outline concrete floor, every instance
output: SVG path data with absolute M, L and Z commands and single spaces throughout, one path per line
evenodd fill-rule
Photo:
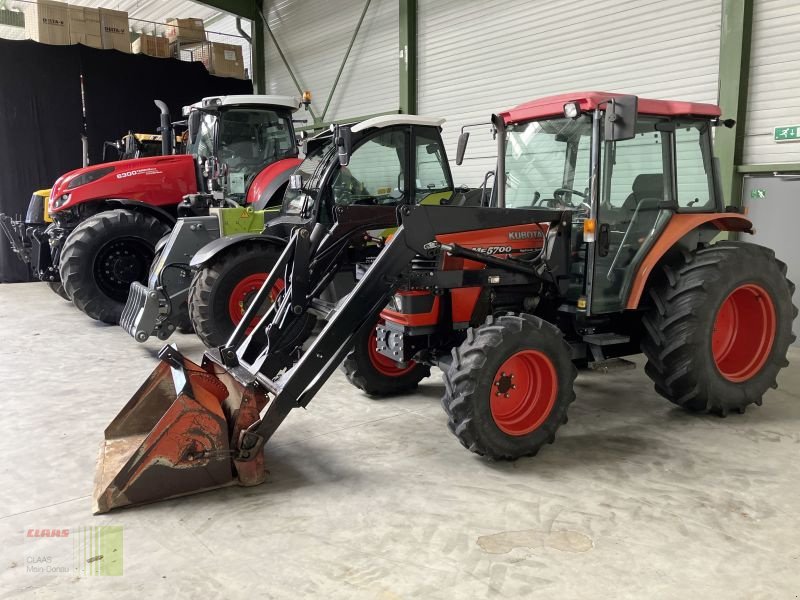
M 254 488 L 231 488 L 93 517 L 90 502 L 97 450 L 104 428 L 154 366 L 158 341 L 139 346 L 119 329 L 94 323 L 40 284 L 0 285 L 0 398 L 0 597 L 112 597 L 405 598 L 542 597 L 555 598 L 796 598 L 800 591 L 800 433 L 800 349 L 792 349 L 793 366 L 783 371 L 779 390 L 770 392 L 763 407 L 724 419 L 689 416 L 655 395 L 641 369 L 608 375 L 585 373 L 578 377 L 577 401 L 556 443 L 533 458 L 509 464 L 491 464 L 464 450 L 447 431 L 439 400 L 443 385 L 434 376 L 413 395 L 378 401 L 361 396 L 337 372 L 306 410 L 291 414 L 267 448 L 268 483 Z M 124 526 L 124 574 L 120 578 L 28 573 L 29 558 L 47 552 L 72 552 L 25 536 L 30 528 L 77 528 L 95 525 Z M 192 336 L 177 336 L 178 347 L 198 357 L 202 347 Z

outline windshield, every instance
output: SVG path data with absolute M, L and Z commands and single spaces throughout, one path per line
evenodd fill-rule
M 317 196 L 321 176 L 326 162 L 327 156 L 332 150 L 332 141 L 329 139 L 310 150 L 301 164 L 295 170 L 294 175 L 299 176 L 302 185 L 300 189 L 287 188 L 284 196 L 282 214 L 287 215 L 299 215 L 305 203 L 313 204 Z
M 281 159 L 291 157 L 297 154 L 289 115 L 262 108 L 236 108 L 223 111 L 220 116 L 219 151 L 219 158 L 227 167 L 227 195 L 235 200 L 238 195 L 243 197 L 255 177 L 265 166 Z
M 224 189 L 226 196 L 234 200 L 243 200 L 248 188 L 258 173 L 267 165 L 284 158 L 292 157 L 297 155 L 290 115 L 263 108 L 249 107 L 227 109 L 220 112 L 204 112 L 201 117 L 196 137 L 193 143 L 187 148 L 187 152 L 201 158 L 208 158 L 214 154 L 215 129 L 219 129 L 218 136 L 219 146 L 218 159 L 227 166 L 227 176 Z
M 199 158 L 208 158 L 213 154 L 214 140 L 214 130 L 217 120 L 217 115 L 214 113 L 207 113 L 203 112 L 201 115 L 197 132 L 194 138 L 186 147 L 186 153 L 191 154 Z
M 510 208 L 577 208 L 588 201 L 590 168 L 591 116 L 587 114 L 576 119 L 558 118 L 512 125 L 507 130 L 505 166 L 507 175 L 506 206 Z

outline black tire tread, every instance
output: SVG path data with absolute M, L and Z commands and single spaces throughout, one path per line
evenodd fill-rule
M 61 281 L 66 292 L 76 306 L 93 319 L 112 324 L 117 324 L 125 303 L 116 303 L 105 297 L 98 294 L 95 288 L 80 276 L 85 269 L 93 269 L 86 256 L 90 243 L 102 235 L 104 231 L 122 226 L 134 225 L 157 242 L 170 228 L 154 217 L 138 211 L 123 209 L 115 209 L 101 212 L 89 217 L 79 224 L 68 236 L 61 251 L 59 269 Z
M 569 384 L 565 399 L 553 409 L 562 411 L 558 419 L 546 421 L 541 427 L 545 432 L 542 443 L 523 454 L 499 452 L 484 442 L 476 425 L 472 407 L 469 397 L 476 392 L 476 382 L 490 375 L 483 370 L 489 355 L 500 346 L 507 331 L 520 331 L 524 328 L 530 332 L 528 336 L 556 336 L 568 357 L 571 350 L 557 327 L 537 317 L 528 314 L 514 315 L 509 314 L 495 318 L 490 316 L 484 325 L 467 330 L 467 339 L 459 346 L 452 349 L 452 361 L 449 368 L 444 371 L 445 394 L 442 399 L 442 405 L 448 417 L 448 427 L 464 447 L 477 454 L 497 460 L 513 460 L 523 456 L 535 456 L 544 443 L 553 444 L 557 428 L 567 422 L 567 407 L 575 400 L 574 383 L 578 371 L 571 362 L 567 376 Z
M 772 264 L 776 265 L 786 283 L 790 299 L 796 287 L 786 277 L 786 265 L 777 259 L 771 249 L 746 242 L 724 241 L 683 254 L 675 263 L 661 266 L 664 277 L 662 283 L 649 287 L 648 292 L 654 308 L 643 316 L 643 339 L 641 347 L 648 361 L 644 371 L 654 383 L 656 392 L 675 404 L 693 412 L 710 413 L 725 416 L 731 411 L 743 412 L 745 405 L 752 403 L 760 404 L 761 397 L 746 386 L 738 386 L 738 397 L 721 398 L 710 394 L 707 385 L 697 377 L 696 367 L 698 347 L 692 336 L 698 325 L 697 314 L 706 303 L 707 295 L 715 286 L 724 285 L 725 269 L 731 262 L 741 264 L 753 260 L 753 253 L 759 254 L 765 268 Z M 770 360 L 775 373 L 785 365 L 786 347 L 773 352 Z M 792 306 L 792 316 L 797 316 L 797 308 Z M 790 344 L 796 339 L 792 333 L 788 338 Z

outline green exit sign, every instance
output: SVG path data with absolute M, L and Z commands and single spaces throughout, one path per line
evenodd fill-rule
M 795 126 L 783 126 L 774 128 L 774 141 L 779 142 L 800 141 L 800 124 Z

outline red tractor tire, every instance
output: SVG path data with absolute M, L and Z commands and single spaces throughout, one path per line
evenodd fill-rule
M 791 301 L 796 286 L 786 278 L 787 267 L 768 248 L 744 242 L 722 242 L 684 254 L 676 263 L 663 267 L 659 281 L 648 290 L 654 307 L 643 319 L 644 331 L 642 349 L 648 360 L 645 371 L 654 382 L 656 391 L 670 401 L 692 412 L 712 413 L 724 416 L 733 411 L 742 413 L 749 404 L 760 405 L 766 390 L 777 387 L 776 374 L 789 363 L 786 357 L 789 345 L 795 340 L 791 327 L 797 312 Z
M 378 353 L 376 348 L 375 327 L 356 336 L 353 348 L 346 356 L 340 367 L 351 384 L 373 398 L 384 397 L 397 394 L 401 394 L 415 389 L 420 381 L 430 375 L 430 367 L 426 365 L 412 361 L 404 367 L 399 366 L 390 359 Z
M 189 318 L 195 332 L 207 347 L 213 348 L 225 344 L 234 330 L 251 298 L 263 282 L 280 255 L 280 248 L 260 243 L 244 243 L 233 247 L 214 258 L 197 271 L 193 279 L 188 296 Z
M 558 428 L 567 421 L 568 407 L 575 400 L 574 383 L 577 371 L 572 362 L 570 348 L 557 327 L 531 314 L 489 317 L 484 325 L 468 330 L 466 340 L 452 351 L 452 360 L 444 373 L 445 389 L 442 405 L 449 418 L 448 427 L 464 447 L 475 453 L 499 460 L 513 460 L 523 456 L 534 456 L 545 445 L 553 442 Z

